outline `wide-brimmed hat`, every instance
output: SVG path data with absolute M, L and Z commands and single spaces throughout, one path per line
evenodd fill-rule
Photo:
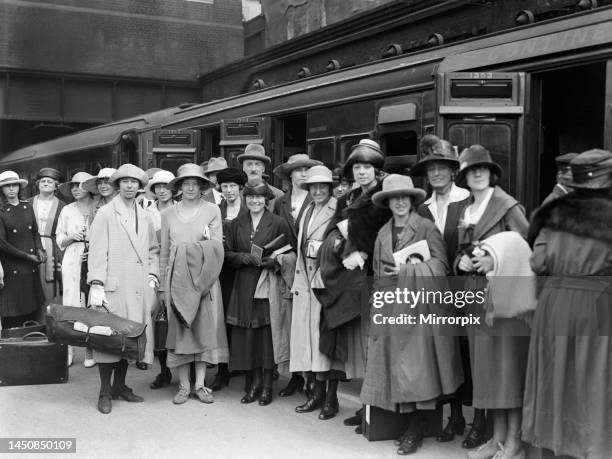
M 0 187 L 13 184 L 19 184 L 21 189 L 28 184 L 27 180 L 19 178 L 18 174 L 13 171 L 8 170 L 0 173 Z
M 271 199 L 274 198 L 274 195 L 266 183 L 262 181 L 258 180 L 259 181 L 250 181 L 244 186 L 243 191 L 243 196 L 263 196 L 267 199 Z
M 58 181 L 56 182 L 60 182 L 64 179 L 60 171 L 56 169 L 52 168 L 41 168 L 37 174 L 36 176 L 36 180 L 39 180 L 46 177 Z
M 372 197 L 372 201 L 376 206 L 385 208 L 389 206 L 387 201 L 390 197 L 401 196 L 410 196 L 414 198 L 413 201 L 414 206 L 426 198 L 426 191 L 419 188 L 415 188 L 412 179 L 407 176 L 396 174 L 391 174 L 382 181 L 382 191 L 376 192 Z
M 572 188 L 589 189 L 595 190 L 612 188 L 612 153 L 608 151 L 599 149 L 593 149 L 584 152 L 576 156 L 570 163 L 572 174 L 572 179 L 566 184 Z
M 244 161 L 249 159 L 262 161 L 266 164 L 270 164 L 271 160 L 265 153 L 265 149 L 262 145 L 258 144 L 248 144 L 245 148 L 245 152 L 237 156 L 237 159 L 241 165 Z
M 132 164 L 127 163 L 120 166 L 117 170 L 109 179 L 109 184 L 117 186 L 119 181 L 124 178 L 132 178 L 138 180 L 140 183 L 140 189 L 147 185 L 149 178 L 144 170 Z
M 98 193 L 97 182 L 98 179 L 109 179 L 118 169 L 110 168 L 102 168 L 95 177 L 94 176 L 82 184 L 82 188 L 91 193 Z
M 207 174 L 217 172 L 217 173 L 224 170 L 228 168 L 228 164 L 225 158 L 221 157 L 211 157 L 209 160 L 201 164 L 202 169 L 203 167 L 204 174 Z
M 351 152 L 347 160 L 343 170 L 344 175 L 352 177 L 352 168 L 355 163 L 366 163 L 371 164 L 377 169 L 381 170 L 384 164 L 384 156 L 378 143 L 370 139 L 363 139 L 351 148 Z
M 236 168 L 227 168 L 217 173 L 217 182 L 219 185 L 230 182 L 235 183 L 240 186 L 242 186 L 247 182 L 247 178 L 246 174 L 242 171 Z
M 565 167 L 570 165 L 571 161 L 579 155 L 580 154 L 576 153 L 571 152 L 573 153 L 568 153 L 555 157 L 555 161 L 558 167 Z
M 486 166 L 493 173 L 500 177 L 502 176 L 503 171 L 500 165 L 492 161 L 489 151 L 481 145 L 475 144 L 465 149 L 464 149 L 459 157 L 459 172 L 457 173 L 456 182 L 457 185 L 465 188 L 467 187 L 466 180 L 466 174 L 469 169 L 478 166 Z
M 168 185 L 176 176 L 171 172 L 166 170 L 160 170 L 155 173 L 145 188 L 149 191 L 154 191 L 153 188 L 156 184 L 164 184 Z
M 307 190 L 310 184 L 319 183 L 327 183 L 333 186 L 333 178 L 332 171 L 324 165 L 315 165 L 308 170 L 306 174 L 306 178 L 304 182 L 299 185 L 302 188 Z
M 305 167 L 310 168 L 314 166 L 324 164 L 320 161 L 316 160 L 310 158 L 307 154 L 303 153 L 299 153 L 290 156 L 286 162 L 276 167 L 273 172 L 279 177 L 288 179 L 292 171 L 298 168 Z
M 414 176 L 423 176 L 427 174 L 427 169 L 428 165 L 434 162 L 446 164 L 452 169 L 459 169 L 459 164 L 458 155 L 450 142 L 439 139 L 437 143 L 432 147 L 431 151 L 420 159 L 411 169 L 410 173 Z
M 196 164 L 190 163 L 182 164 L 177 171 L 177 176 L 167 184 L 168 188 L 172 189 L 176 191 L 180 186 L 180 184 L 184 179 L 189 178 L 194 178 L 198 179 L 202 181 L 202 188 L 205 189 L 213 185 L 213 182 L 209 178 L 204 175 L 204 172 L 202 167 Z
M 92 178 L 92 175 L 86 172 L 78 172 L 73 175 L 71 180 L 64 183 L 60 184 L 59 191 L 64 195 L 68 197 L 72 197 L 71 189 L 73 184 L 78 184 L 81 189 L 87 191 L 84 187 L 84 183 L 88 180 Z

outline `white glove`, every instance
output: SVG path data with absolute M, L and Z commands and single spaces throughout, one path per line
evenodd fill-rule
M 351 270 L 355 269 L 359 266 L 362 270 L 365 264 L 365 261 L 360 252 L 356 251 L 351 253 L 348 257 L 343 260 L 343 264 L 346 269 Z
M 105 294 L 104 286 L 96 284 L 91 285 L 90 292 L 90 304 L 97 307 L 101 306 L 106 302 L 107 302 Z
M 150 288 L 155 289 L 159 287 L 161 285 L 157 276 L 153 274 L 149 274 L 148 277 L 148 284 Z

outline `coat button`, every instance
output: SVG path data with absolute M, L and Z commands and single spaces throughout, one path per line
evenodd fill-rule
M 34 252 L 34 248 L 33 250 L 31 247 L 30 252 Z
M 312 272 L 312 266 L 311 266 L 308 268 L 310 272 L 311 270 Z
M 295 271 L 296 274 L 300 274 L 300 271 L 298 270 Z
M 17 274 L 17 271 L 15 270 L 14 269 L 13 274 Z
M 299 292 L 298 293 L 296 290 L 295 295 L 298 296 Z
M 13 233 L 17 233 L 17 229 L 13 229 Z
M 29 224 L 28 229 L 31 230 L 32 228 L 31 224 L 30 226 Z
M 33 268 L 32 272 L 35 273 L 35 270 Z

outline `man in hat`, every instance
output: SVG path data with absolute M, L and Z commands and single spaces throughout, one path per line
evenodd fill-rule
M 203 199 L 219 206 L 223 200 L 223 194 L 218 191 L 217 174 L 222 171 L 228 168 L 228 165 L 226 159 L 222 157 L 211 157 L 209 161 L 204 161 L 201 165 L 204 171 L 204 175 L 212 182 L 214 183 L 214 186 L 208 188 L 203 195 Z
M 148 183 L 148 177 L 143 170 L 131 164 L 123 164 L 110 179 L 108 183 L 118 187 L 119 193 L 110 203 L 99 210 L 90 228 L 90 244 L 88 262 L 88 282 L 91 286 L 90 299 L 92 306 L 99 307 L 105 305 L 110 312 L 130 320 L 146 324 L 147 342 L 143 363 L 153 363 L 153 338 L 151 316 L 147 301 L 148 294 L 146 290 L 159 285 L 158 274 L 159 247 L 154 228 L 147 213 L 138 206 L 135 201 L 137 191 Z M 94 351 L 94 357 L 99 367 L 101 384 L 98 405 L 98 410 L 105 414 L 111 411 L 111 397 L 123 399 L 130 402 L 143 402 L 142 397 L 137 396 L 125 384 L 128 362 L 118 356 Z M 114 380 L 111 387 L 111 377 L 114 370 Z
M 556 157 L 555 160 L 557 167 L 557 182 L 550 193 L 541 204 L 542 206 L 553 200 L 566 195 L 573 190 L 571 188 L 568 184 L 572 179 L 571 165 L 570 162 L 579 155 L 576 153 L 568 153 Z
M 256 183 L 260 181 L 266 182 L 263 176 L 267 165 L 271 164 L 271 159 L 265 154 L 265 150 L 263 146 L 259 144 L 248 144 L 245 148 L 244 153 L 240 154 L 237 158 L 247 176 L 249 183 Z M 269 184 L 267 184 L 275 199 L 283 195 L 283 192 L 277 188 Z

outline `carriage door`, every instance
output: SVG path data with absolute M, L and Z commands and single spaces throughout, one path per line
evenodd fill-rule
M 244 152 L 246 146 L 251 143 L 262 144 L 269 154 L 270 149 L 265 143 L 265 127 L 264 118 L 258 117 L 251 118 L 229 119 L 221 120 L 220 127 L 220 146 L 221 154 L 226 160 L 229 166 L 241 169 L 237 157 Z
M 530 183 L 527 179 L 526 173 L 528 168 L 525 160 L 523 147 L 525 104 L 525 73 L 468 72 L 439 74 L 437 87 L 438 115 L 437 131 L 439 136 L 448 140 L 457 147 L 459 152 L 473 144 L 481 144 L 490 151 L 493 160 L 501 166 L 504 172 L 499 185 L 523 203 L 532 194 L 528 188 Z
M 155 167 L 170 171 L 176 175 L 178 168 L 185 163 L 193 163 L 196 161 L 197 141 L 197 131 L 193 130 L 156 130 L 153 134 L 153 163 Z

